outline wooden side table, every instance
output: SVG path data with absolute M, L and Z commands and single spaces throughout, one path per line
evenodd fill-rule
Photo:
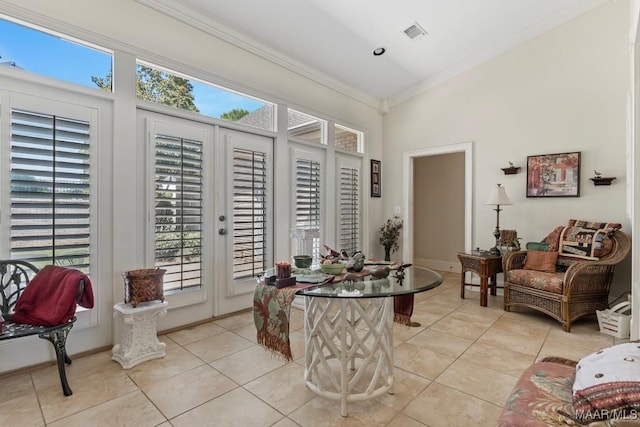
M 497 274 L 503 271 L 502 264 L 502 256 L 486 255 L 475 255 L 467 253 L 458 253 L 457 255 L 462 267 L 461 276 L 461 298 L 464 298 L 465 286 L 479 286 L 474 284 L 465 282 L 465 273 L 468 271 L 475 273 L 480 277 L 480 305 L 486 307 L 488 298 L 487 293 L 489 286 L 489 279 L 491 282 L 491 295 L 495 296 L 497 292 L 496 278 Z

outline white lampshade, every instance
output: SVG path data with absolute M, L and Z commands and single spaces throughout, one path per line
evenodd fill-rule
M 506 189 L 500 185 L 502 184 L 497 184 L 497 186 L 493 188 L 489 198 L 486 204 L 489 205 L 511 205 L 513 204 L 506 194 Z

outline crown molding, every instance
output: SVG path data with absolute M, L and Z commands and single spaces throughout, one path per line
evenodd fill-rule
M 179 0 L 134 0 L 139 3 L 199 30 L 250 53 L 335 91 L 352 99 L 377 109 L 380 104 L 381 100 L 371 96 L 283 54 L 219 22 L 200 13 L 185 5 Z

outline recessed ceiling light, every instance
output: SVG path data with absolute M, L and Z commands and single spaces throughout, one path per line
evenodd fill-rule
M 379 47 L 373 50 L 373 55 L 375 56 L 379 56 L 385 53 L 386 51 L 387 50 L 383 47 Z

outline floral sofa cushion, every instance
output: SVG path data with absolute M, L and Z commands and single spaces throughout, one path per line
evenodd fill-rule
M 573 404 L 572 387 L 575 376 L 575 368 L 566 364 L 541 361 L 530 366 L 520 377 L 505 404 L 499 420 L 498 427 L 564 426 L 575 425 L 573 418 Z
M 631 413 L 624 417 L 616 415 L 610 419 L 598 420 L 581 418 L 574 405 L 573 389 L 577 378 L 575 362 L 557 357 L 547 357 L 532 365 L 523 372 L 513 389 L 504 406 L 498 422 L 498 427 L 546 427 L 575 426 L 604 427 L 639 427 L 640 421 L 637 412 Z
M 533 270 L 518 269 L 514 270 L 509 270 L 506 274 L 506 281 L 510 283 L 535 288 L 542 290 L 561 294 L 563 291 L 563 273 L 552 273 Z

